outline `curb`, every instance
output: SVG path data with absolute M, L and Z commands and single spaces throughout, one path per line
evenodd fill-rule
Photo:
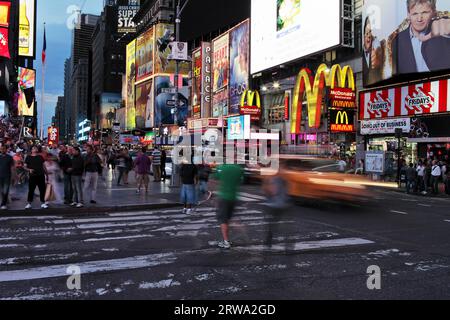
M 132 205 L 119 206 L 101 207 L 87 207 L 79 209 L 75 208 L 55 208 L 43 209 L 21 210 L 12 210 L 8 211 L 0 212 L 0 217 L 24 217 L 37 216 L 60 215 L 66 216 L 67 215 L 77 216 L 81 215 L 85 216 L 96 215 L 105 215 L 109 213 L 128 211 L 152 210 L 165 209 L 176 208 L 182 205 L 178 203 L 160 203 L 162 204 Z

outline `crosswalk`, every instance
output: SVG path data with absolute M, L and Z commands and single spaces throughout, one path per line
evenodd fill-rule
M 263 196 L 252 194 L 244 192 L 240 192 L 238 195 L 238 201 L 249 203 L 247 202 L 255 202 L 253 203 L 259 202 L 259 203 L 263 202 L 267 200 L 267 198 Z M 216 196 L 218 195 L 218 192 L 216 192 L 212 193 Z
M 61 283 L 68 276 L 67 268 L 73 265 L 79 267 L 83 275 L 101 275 L 105 273 L 113 273 L 130 275 L 140 270 L 167 270 L 176 275 L 176 270 L 193 256 L 199 255 L 207 260 L 223 253 L 217 246 L 217 240 L 220 236 L 220 230 L 216 218 L 216 209 L 212 207 L 201 207 L 193 215 L 185 215 L 179 209 L 112 213 L 103 216 L 83 217 L 55 216 L 27 217 L 0 217 L 0 294 L 0 299 L 47 298 L 73 297 L 75 293 L 61 291 Z M 321 249 L 373 245 L 372 241 L 365 239 L 345 237 L 335 233 L 320 232 L 306 238 L 298 234 L 282 235 L 275 239 L 271 249 L 263 245 L 266 230 L 270 223 L 262 210 L 239 205 L 232 223 L 232 233 L 235 246 L 227 254 L 244 254 L 249 256 L 268 251 L 281 252 L 288 248 L 295 252 Z M 287 216 L 276 223 L 281 226 L 293 226 L 298 222 L 293 218 Z M 93 283 L 87 296 L 97 296 L 105 293 Z M 263 197 L 243 193 L 239 196 L 257 201 L 264 201 Z M 54 287 L 59 287 L 59 294 L 54 293 Z M 45 279 L 45 288 L 38 284 Z M 150 287 L 141 283 L 136 287 Z M 51 278 L 55 286 L 49 285 Z

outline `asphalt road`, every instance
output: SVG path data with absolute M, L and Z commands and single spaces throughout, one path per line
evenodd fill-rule
M 257 186 L 246 186 L 242 191 L 240 204 L 233 222 L 232 232 L 233 248 L 227 252 L 216 247 L 220 234 L 215 218 L 214 202 L 207 202 L 193 216 L 185 216 L 178 209 L 147 212 L 118 212 L 94 216 L 62 216 L 0 217 L 0 299 L 188 299 L 212 300 L 263 299 L 450 299 L 450 199 L 417 197 L 386 190 L 374 192 L 373 199 L 358 206 L 318 202 L 297 204 L 281 215 L 272 250 L 263 245 L 268 225 L 265 215 L 264 199 Z M 369 290 L 367 286 L 369 275 L 367 271 L 369 266 L 379 266 L 381 273 L 381 290 Z M 69 266 L 79 268 L 81 290 L 67 288 Z M 76 285 L 77 278 L 71 278 L 71 283 Z

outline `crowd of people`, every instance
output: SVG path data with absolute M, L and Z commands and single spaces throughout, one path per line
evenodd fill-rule
M 403 167 L 401 172 L 402 180 L 406 185 L 406 193 L 419 193 L 423 195 L 431 194 L 432 195 L 437 195 L 442 194 L 440 185 L 443 185 L 445 194 L 450 195 L 450 172 L 447 167 L 448 163 L 448 158 L 443 161 L 433 160 L 431 159 L 421 160 L 415 165 L 411 162 L 407 167 L 406 163 Z

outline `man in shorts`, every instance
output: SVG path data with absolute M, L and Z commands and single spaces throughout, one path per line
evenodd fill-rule
M 223 241 L 219 242 L 219 247 L 225 249 L 230 249 L 232 244 L 229 238 L 229 223 L 232 218 L 237 201 L 239 188 L 243 181 L 243 170 L 241 166 L 233 164 L 224 164 L 226 165 L 219 166 L 215 177 L 219 182 L 219 189 L 218 194 L 219 198 L 217 212 L 217 219 L 220 225 L 223 238 Z

